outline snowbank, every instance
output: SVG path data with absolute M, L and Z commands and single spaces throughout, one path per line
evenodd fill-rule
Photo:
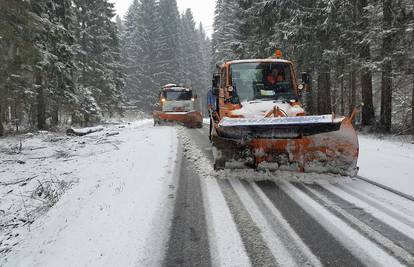
M 365 178 L 374 181 L 406 194 L 414 196 L 414 175 L 413 171 L 414 157 L 414 145 L 407 142 L 385 140 L 381 140 L 375 137 L 359 135 L 360 149 L 359 165 L 360 169 L 359 174 Z
M 168 197 L 175 192 L 173 178 L 176 164 L 178 141 L 174 128 L 165 127 L 153 128 L 150 121 L 143 121 L 119 127 L 120 135 L 106 137 L 105 132 L 92 134 L 84 137 L 65 137 L 58 146 L 64 148 L 71 156 L 62 161 L 52 158 L 37 167 L 30 165 L 20 167 L 26 171 L 31 171 L 40 176 L 48 172 L 58 175 L 67 172 L 68 180 L 76 180 L 77 183 L 72 185 L 72 189 L 66 192 L 52 209 L 25 229 L 19 228 L 19 234 L 24 241 L 14 247 L 11 253 L 0 260 L 0 266 L 85 266 L 144 266 L 160 264 L 164 250 L 170 220 L 165 217 L 172 215 L 174 200 Z M 85 149 L 76 146 L 72 142 L 83 142 L 87 138 L 94 141 L 92 145 Z M 11 176 L 14 170 L 10 169 L 5 172 Z M 1 173 L 2 181 L 6 174 Z M 44 153 L 52 151 L 46 148 Z

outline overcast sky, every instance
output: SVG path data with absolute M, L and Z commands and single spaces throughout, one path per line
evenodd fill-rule
M 180 12 L 184 12 L 187 8 L 191 8 L 195 19 L 197 22 L 201 21 L 208 34 L 211 35 L 213 28 L 214 8 L 215 4 L 215 0 L 177 0 L 177 2 Z M 115 5 L 117 12 L 122 18 L 127 11 L 130 4 L 131 4 L 132 0 L 110 0 L 115 3 Z

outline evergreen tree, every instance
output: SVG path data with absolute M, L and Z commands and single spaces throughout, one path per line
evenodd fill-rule
M 179 41 L 180 33 L 180 18 L 176 0 L 159 0 L 159 19 L 161 23 L 160 28 L 158 55 L 158 67 L 160 71 L 157 75 L 157 79 L 161 84 L 165 84 L 178 81 L 180 77 L 180 39 Z
M 78 76 L 78 102 L 81 118 L 86 123 L 90 123 L 98 120 L 102 117 L 102 112 L 108 112 L 111 116 L 113 111 L 121 111 L 122 96 L 120 91 L 123 85 L 123 79 L 120 67 L 120 58 L 119 43 L 116 26 L 112 19 L 114 15 L 113 5 L 106 0 L 95 0 L 87 1 L 75 0 L 76 14 L 79 27 L 76 30 L 76 36 L 79 46 L 79 52 L 77 55 L 77 62 L 79 67 Z
M 392 27 L 393 19 L 393 15 L 392 0 L 382 0 L 383 18 L 383 25 L 384 35 L 382 43 L 382 55 L 384 55 L 382 66 L 382 77 L 381 100 L 381 115 L 380 119 L 381 127 L 384 132 L 391 132 L 392 114 L 392 89 L 393 85 L 392 74 L 393 69 L 392 62 L 392 55 L 394 46 L 393 43 Z
M 185 86 L 189 87 L 193 87 L 196 91 L 202 91 L 202 85 L 200 81 L 202 75 L 201 70 L 203 62 L 200 46 L 199 40 L 199 36 L 195 27 L 195 24 L 191 10 L 188 8 L 181 18 L 181 23 L 180 36 L 181 61 L 180 67 L 182 75 L 182 79 Z
M 199 95 L 202 96 L 202 99 L 206 99 L 207 93 L 211 86 L 211 78 L 214 71 L 214 67 L 212 64 L 212 53 L 211 40 L 207 37 L 204 29 L 202 24 L 200 23 L 197 33 L 198 35 L 198 41 L 200 49 L 199 63 L 201 72 L 199 80 L 201 91 L 199 91 Z M 206 101 L 203 101 L 203 111 L 206 115 L 208 111 L 207 108 Z
M 218 62 L 237 58 L 234 52 L 235 48 L 240 45 L 236 41 L 237 31 L 238 27 L 236 17 L 239 7 L 236 0 L 217 0 L 216 5 L 214 23 L 213 44 L 212 42 L 213 50 L 213 59 L 215 63 Z
M 371 50 L 370 41 L 368 38 L 360 37 L 360 57 L 362 62 L 361 78 L 360 76 L 362 91 L 362 100 L 364 104 L 362 110 L 362 118 L 361 125 L 366 126 L 372 125 L 375 121 L 375 113 L 373 101 L 373 92 L 372 75 L 372 71 L 370 66 L 372 63 Z M 357 25 L 363 35 L 366 36 L 369 32 L 369 21 L 367 9 L 368 4 L 368 0 L 358 0 L 357 3 L 358 17 L 359 25 Z
M 159 53 L 159 39 L 160 27 L 158 11 L 155 0 L 135 0 L 131 6 L 126 16 L 125 27 L 123 37 L 123 61 L 127 68 L 126 87 L 127 93 L 130 98 L 136 100 L 136 104 L 146 110 L 152 110 L 152 104 L 156 101 L 161 83 L 160 79 L 163 75 L 163 71 L 158 61 Z
M 34 65 L 37 60 L 37 56 L 35 47 L 33 43 L 33 36 L 29 33 L 34 31 L 34 19 L 30 12 L 30 4 L 25 1 L 0 1 L 0 96 L 0 135 L 4 130 L 3 123 L 9 123 L 13 120 L 21 122 L 30 115 L 32 108 L 33 97 L 35 93 L 31 84 L 31 73 Z

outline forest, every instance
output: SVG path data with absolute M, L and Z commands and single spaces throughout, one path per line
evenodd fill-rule
M 116 16 L 113 4 L 107 0 L 39 0 L 35 1 L 13 0 L 0 0 L 0 136 L 11 130 L 53 129 L 63 125 L 75 124 L 84 126 L 99 123 L 106 117 L 123 116 L 125 109 L 132 108 L 146 112 L 150 112 L 157 101 L 160 87 L 165 84 L 174 82 L 193 87 L 201 92 L 209 87 L 211 56 L 210 40 L 206 35 L 201 24 L 196 26 L 190 9 L 180 15 L 175 0 L 135 0 L 130 7 L 124 20 Z
M 124 18 L 117 17 L 112 3 L 107 0 L 39 0 L 35 1 L 13 0 L 0 0 L 0 136 L 18 129 L 53 129 L 63 125 L 93 125 L 108 117 L 123 116 L 125 109 L 136 109 L 149 114 L 154 109 L 161 86 L 171 82 L 194 88 L 202 100 L 210 86 L 215 64 L 227 60 L 253 58 L 266 58 L 273 55 L 276 49 L 282 50 L 285 58 L 295 62 L 298 72 L 310 73 L 313 77 L 312 90 L 303 97 L 309 114 L 337 113 L 347 115 L 362 102 L 364 104 L 356 122 L 363 129 L 373 132 L 403 134 L 414 133 L 414 2 L 410 0 L 216 0 L 213 36 L 209 38 L 201 24 L 196 23 L 190 9 L 180 14 L 176 0 L 134 0 Z
M 295 62 L 299 71 L 312 74 L 313 80 L 312 92 L 304 97 L 308 112 L 312 114 L 328 114 L 332 112 L 345 115 L 350 114 L 355 107 L 363 103 L 362 111 L 358 118 L 358 124 L 366 130 L 385 133 L 407 134 L 411 130 L 414 136 L 414 38 L 414 2 L 410 0 L 265 0 L 258 1 L 249 0 L 217 0 L 213 40 L 214 61 L 222 61 L 230 59 L 262 58 L 271 56 L 276 49 L 282 49 L 286 58 Z

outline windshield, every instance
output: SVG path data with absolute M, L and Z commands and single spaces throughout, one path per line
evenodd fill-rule
M 250 101 L 258 99 L 273 99 L 271 100 L 297 98 L 293 89 L 292 73 L 291 72 L 290 65 L 286 63 L 272 63 L 248 63 L 232 64 L 231 69 L 232 85 L 238 97 L 240 102 L 246 101 Z
M 192 91 L 164 91 L 164 97 L 165 97 L 167 101 L 184 101 L 191 100 L 192 98 Z

